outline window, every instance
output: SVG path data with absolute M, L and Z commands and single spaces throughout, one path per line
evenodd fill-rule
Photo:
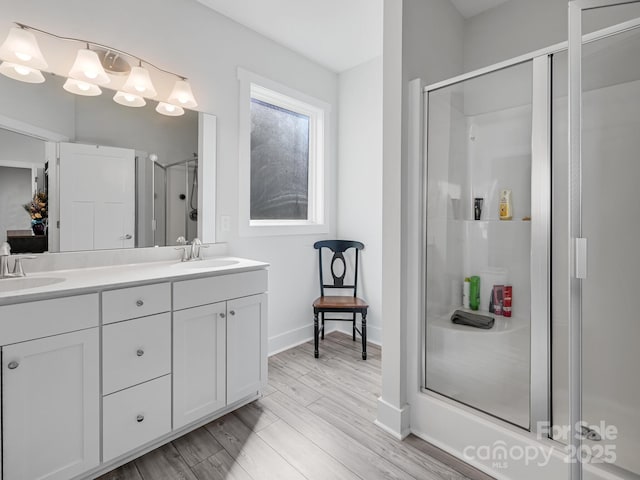
M 325 103 L 243 70 L 238 70 L 241 84 L 240 104 L 240 233 L 244 235 L 272 235 L 298 233 L 322 233 L 328 231 L 325 220 L 324 167 L 325 137 L 326 125 L 329 109 Z

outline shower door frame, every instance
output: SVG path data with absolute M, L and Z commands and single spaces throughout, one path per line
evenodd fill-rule
M 591 41 L 595 41 L 638 27 L 638 19 L 623 23 L 588 36 L 583 36 L 582 29 L 583 11 L 636 3 L 640 3 L 640 0 L 570 0 L 569 4 L 568 69 L 569 113 L 568 117 L 569 179 L 568 211 L 570 216 L 568 227 L 570 269 L 568 279 L 570 296 L 569 305 L 569 405 L 570 426 L 574 426 L 570 441 L 574 452 L 580 452 L 582 447 L 582 434 L 580 428 L 582 420 L 582 354 L 582 280 L 587 278 L 587 239 L 583 236 L 582 221 L 582 45 Z M 570 480 L 582 480 L 584 462 L 571 462 L 570 471 Z
M 529 429 L 524 429 L 533 432 L 543 431 L 550 417 L 550 299 L 549 288 L 550 264 L 549 260 L 550 242 L 550 214 L 551 192 L 550 161 L 551 157 L 550 124 L 551 74 L 549 53 L 521 57 L 423 88 L 424 160 L 422 187 L 422 217 L 425 224 L 423 229 L 422 250 L 424 257 L 421 262 L 423 267 L 421 291 L 426 297 L 427 208 L 428 134 L 429 93 L 436 90 L 526 63 L 532 62 L 532 94 L 531 98 L 532 118 L 531 141 L 531 191 L 539 193 L 531 198 L 531 245 L 530 270 L 531 292 L 530 329 Z M 429 395 L 434 395 L 452 402 L 458 402 L 427 388 L 426 355 L 426 299 L 422 307 L 422 366 L 423 370 L 421 391 Z M 486 414 L 508 423 L 497 414 Z M 480 413 L 484 411 L 469 406 Z

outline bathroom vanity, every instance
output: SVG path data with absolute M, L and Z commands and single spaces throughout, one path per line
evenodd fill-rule
M 0 280 L 0 343 L 2 354 L 1 388 L 2 410 L 2 480 L 65 480 L 96 477 L 257 398 L 267 381 L 267 263 L 227 257 L 188 262 L 168 261 L 95 268 L 43 272 L 22 278 Z

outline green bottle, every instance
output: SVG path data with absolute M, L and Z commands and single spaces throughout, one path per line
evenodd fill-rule
M 470 286 L 469 303 L 471 310 L 478 310 L 480 303 L 480 276 L 470 276 Z

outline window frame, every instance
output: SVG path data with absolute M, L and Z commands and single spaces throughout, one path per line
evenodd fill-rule
M 238 79 L 240 83 L 239 102 L 239 230 L 240 236 L 255 236 L 329 233 L 329 228 L 327 220 L 328 206 L 328 199 L 325 176 L 327 161 L 330 108 L 329 104 L 274 81 L 238 67 Z M 309 117 L 308 203 L 306 220 L 288 220 L 280 219 L 254 220 L 250 219 L 251 171 L 251 98 L 253 98 Z

